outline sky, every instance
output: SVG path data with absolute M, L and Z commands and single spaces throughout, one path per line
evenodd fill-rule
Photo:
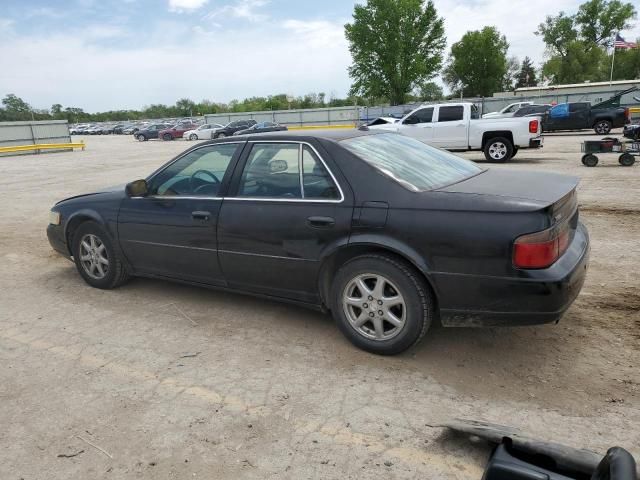
M 351 20 L 354 4 L 362 0 L 152 0 L 4 0 L 0 14 L 0 97 L 13 92 L 36 108 L 49 108 L 54 103 L 81 108 L 89 112 L 122 109 L 138 109 L 154 103 L 174 104 L 177 99 L 186 97 L 196 101 L 207 99 L 217 102 L 281 93 L 297 96 L 312 92 L 325 92 L 328 96 L 345 97 L 350 85 L 347 69 L 351 61 L 344 35 L 344 24 Z M 544 59 L 544 44 L 533 32 L 546 15 L 554 15 L 562 10 L 572 15 L 583 0 L 433 0 L 439 14 L 444 17 L 448 47 L 467 31 L 495 25 L 510 43 L 509 54 L 522 59 L 527 54 L 539 65 Z M 621 34 L 628 39 L 640 37 L 639 20 L 633 29 Z

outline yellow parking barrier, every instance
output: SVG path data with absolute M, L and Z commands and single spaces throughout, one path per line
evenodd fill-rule
M 69 149 L 80 148 L 84 151 L 85 147 L 84 141 L 77 143 L 62 143 L 42 144 L 24 145 L 8 146 L 0 147 L 0 153 L 10 153 L 28 151 L 34 151 L 39 154 L 41 150 L 62 149 Z

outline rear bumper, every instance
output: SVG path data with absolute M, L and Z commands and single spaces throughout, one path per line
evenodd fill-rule
M 461 275 L 439 274 L 433 276 L 439 294 L 441 323 L 445 326 L 479 327 L 532 325 L 557 322 L 578 296 L 586 277 L 590 251 L 588 231 L 580 222 L 572 243 L 567 251 L 555 264 L 546 269 L 528 271 L 529 277 L 491 277 L 472 275 Z
M 542 148 L 543 146 L 543 141 L 542 137 L 537 137 L 539 138 L 534 138 L 529 140 L 529 144 L 528 148 Z

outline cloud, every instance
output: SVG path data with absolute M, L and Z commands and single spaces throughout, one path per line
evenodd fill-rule
M 169 11 L 174 12 L 179 12 L 194 11 L 204 6 L 209 0 L 169 0 Z
M 323 20 L 306 21 L 300 20 L 290 19 L 283 22 L 283 27 L 291 32 L 297 37 L 299 41 L 314 47 L 333 47 L 338 46 L 346 48 L 347 43 L 344 34 L 344 22 L 331 22 Z
M 253 22 L 265 21 L 270 17 L 266 14 L 257 12 L 256 10 L 267 5 L 270 2 L 267 0 L 239 0 L 234 3 L 225 5 L 213 10 L 203 17 L 206 20 L 214 20 L 222 16 L 226 16 L 246 20 Z M 220 25 L 215 22 L 216 27 Z

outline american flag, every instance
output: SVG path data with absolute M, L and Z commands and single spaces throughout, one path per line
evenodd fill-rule
M 619 34 L 616 34 L 616 37 L 614 43 L 614 48 L 627 49 L 637 48 L 637 44 L 632 42 L 628 42 L 623 39 Z

